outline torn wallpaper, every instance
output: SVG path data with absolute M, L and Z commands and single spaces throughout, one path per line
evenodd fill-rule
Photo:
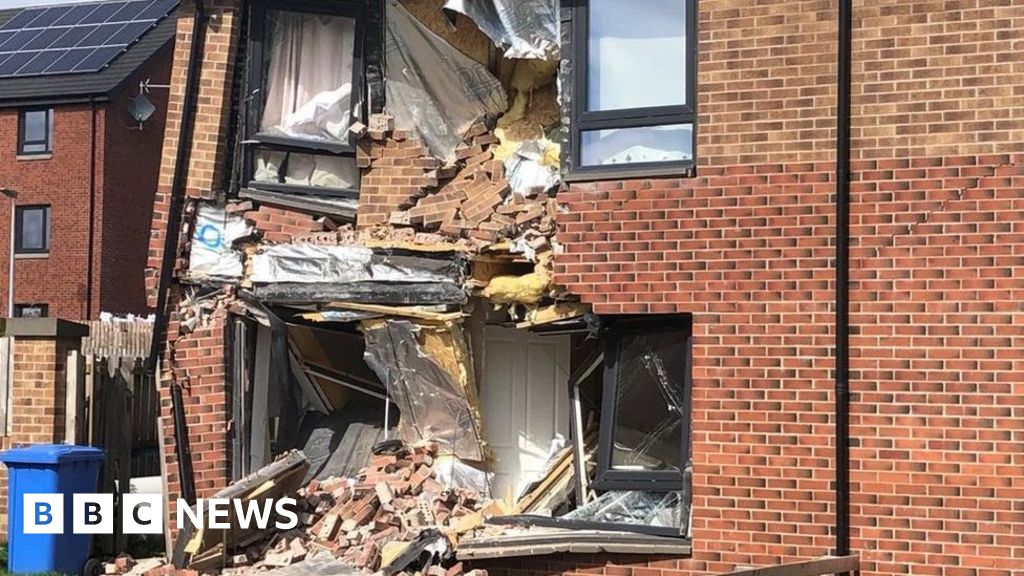
M 505 56 L 509 58 L 557 60 L 559 52 L 559 23 L 558 0 L 447 0 L 444 8 L 464 14 L 475 22 L 480 29 L 499 47 L 506 46 Z
M 454 151 L 472 126 L 486 116 L 496 116 L 507 109 L 507 97 L 499 81 L 482 65 L 463 54 L 431 31 L 394 0 L 389 0 L 387 5 L 386 54 L 388 73 L 386 87 L 387 109 L 395 117 L 395 128 L 417 133 L 436 157 L 446 160 L 453 160 Z
M 233 241 L 252 234 L 252 229 L 241 216 L 232 216 L 227 214 L 224 209 L 207 204 L 200 204 L 197 211 L 195 229 L 192 239 L 188 272 L 188 278 L 195 280 L 233 280 L 243 277 L 243 263 L 241 254 L 232 248 Z

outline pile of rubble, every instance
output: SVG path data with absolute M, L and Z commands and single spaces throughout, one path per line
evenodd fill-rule
M 104 566 L 104 573 L 135 576 L 194 576 L 199 573 L 217 573 L 240 576 L 293 565 L 312 558 L 328 556 L 342 565 L 368 572 L 382 571 L 390 576 L 405 572 L 444 576 L 460 576 L 463 568 L 455 562 L 452 552 L 460 537 L 482 529 L 487 517 L 512 513 L 504 503 L 485 498 L 471 490 L 444 486 L 435 472 L 438 447 L 433 443 L 422 443 L 410 446 L 395 441 L 383 451 L 378 451 L 354 478 L 332 478 L 321 481 L 314 480 L 293 494 L 298 502 L 299 527 L 284 532 L 264 531 L 239 546 L 234 543 L 209 548 L 205 542 L 193 547 L 193 554 L 175 567 L 158 561 L 137 564 L 129 558 L 121 557 Z M 260 473 L 274 468 L 272 483 L 307 472 L 309 463 L 301 453 L 292 452 L 255 474 L 262 486 L 267 485 Z M 481 571 L 470 571 L 475 576 L 484 576 Z M 245 478 L 232 486 L 244 484 Z M 191 535 L 179 536 L 187 541 Z
M 555 230 L 556 201 L 545 186 L 520 185 L 520 189 L 514 190 L 506 173 L 506 163 L 494 156 L 501 140 L 482 122 L 473 126 L 465 136 L 465 141 L 456 149 L 454 162 L 445 165 L 428 154 L 414 160 L 422 178 L 409 181 L 426 183 L 410 195 L 404 206 L 390 213 L 387 228 L 380 227 L 374 232 L 393 240 L 417 240 L 423 232 L 438 234 L 449 242 L 467 240 L 466 244 L 477 249 L 508 241 L 525 242 L 535 251 L 546 249 Z M 410 136 L 394 129 L 390 117 L 376 114 L 370 122 L 372 128 L 354 127 L 362 141 L 357 151 L 360 165 L 369 169 L 382 159 L 382 148 L 388 140 L 403 140 Z
M 426 538 L 443 537 L 451 544 L 461 535 L 481 526 L 486 516 L 504 512 L 499 505 L 470 490 L 444 487 L 436 478 L 432 466 L 438 449 L 435 443 L 399 448 L 393 452 L 371 456 L 370 464 L 353 479 L 334 478 L 320 482 L 314 481 L 300 491 L 300 505 L 305 509 L 300 519 L 306 526 L 305 530 L 276 536 L 256 565 L 271 566 L 285 565 L 301 560 L 310 549 L 325 549 L 348 564 L 371 571 L 391 563 L 412 542 Z

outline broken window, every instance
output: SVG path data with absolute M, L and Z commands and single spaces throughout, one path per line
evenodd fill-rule
M 689 430 L 687 397 L 689 385 L 689 321 L 685 316 L 672 321 L 624 320 L 612 323 L 606 347 L 597 488 L 639 490 L 660 487 L 680 489 L 687 460 Z
M 626 3 L 613 0 L 589 0 L 572 8 L 573 64 L 573 88 L 575 92 L 571 138 L 571 173 L 582 177 L 621 174 L 682 173 L 694 167 L 696 37 L 694 0 L 644 0 Z
M 687 537 L 691 494 L 690 436 L 691 342 L 692 318 L 688 315 L 654 315 L 638 317 L 604 317 L 596 320 L 599 326 L 584 322 L 578 326 L 569 386 L 571 458 L 561 451 L 553 452 L 547 472 L 517 502 L 521 515 L 494 519 L 492 523 L 566 529 L 629 532 L 668 537 Z M 503 434 L 491 428 L 493 445 L 500 444 Z
M 270 191 L 307 193 L 354 198 L 358 195 L 359 175 L 349 129 L 355 120 L 364 117 L 363 70 L 365 3 L 339 2 L 329 6 L 307 3 L 274 4 L 272 8 L 262 3 L 253 5 L 248 58 L 249 74 L 246 169 L 248 187 Z

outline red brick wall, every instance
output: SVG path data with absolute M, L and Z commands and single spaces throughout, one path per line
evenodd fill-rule
M 888 1 L 854 4 L 854 43 L 852 277 L 852 546 L 863 557 L 865 574 L 1008 575 L 1024 565 L 1024 449 L 1024 372 L 1024 193 L 1024 79 L 1024 54 L 1012 45 L 1024 19 L 1024 7 L 985 2 L 921 3 Z M 833 548 L 833 339 L 835 2 L 756 3 L 732 0 L 702 0 L 700 10 L 698 178 L 576 184 L 558 198 L 568 213 L 560 216 L 560 235 L 566 251 L 556 259 L 556 279 L 603 313 L 686 311 L 694 313 L 694 509 L 692 558 L 652 562 L 635 557 L 581 559 L 578 568 L 610 574 L 725 571 L 739 564 L 768 564 L 823 555 Z M 573 573 L 561 558 L 513 563 L 513 569 Z
M 66 358 L 70 350 L 79 347 L 79 340 L 48 337 L 16 337 L 14 347 L 14 376 L 12 380 L 12 401 L 9 411 L 11 435 L 0 429 L 0 449 L 39 443 L 59 443 L 65 441 L 65 421 Z M 6 466 L 0 466 L 0 540 L 7 541 L 8 482 Z
M 143 277 L 156 172 L 163 140 L 163 116 L 168 107 L 156 90 L 152 97 L 159 110 L 142 131 L 131 130 L 131 120 L 126 114 L 127 99 L 137 93 L 137 79 L 151 78 L 155 84 L 164 83 L 170 63 L 166 55 L 156 57 L 140 70 L 118 98 L 107 104 L 98 104 L 95 109 L 95 158 L 91 157 L 94 111 L 88 104 L 55 106 L 53 154 L 49 157 L 17 158 L 18 108 L 0 109 L 0 186 L 17 191 L 19 205 L 51 204 L 51 252 L 44 258 L 17 258 L 15 263 L 16 303 L 48 303 L 50 316 L 82 320 L 91 312 L 87 306 L 91 171 L 95 167 L 92 302 L 91 316 L 96 319 L 101 311 L 145 313 Z M 10 211 L 7 199 L 0 200 L 0 267 L 3 271 L 2 315 L 6 315 Z
M 423 187 L 432 183 L 425 174 L 433 165 L 428 163 L 425 168 L 422 158 L 428 154 L 417 136 L 399 133 L 402 139 L 388 139 L 380 142 L 365 138 L 361 140 L 358 151 L 358 162 L 363 169 L 357 223 L 360 228 L 387 224 L 390 214 L 394 211 L 409 207 L 415 203 L 415 199 L 423 195 Z
M 51 252 L 44 258 L 17 258 L 15 266 L 15 303 L 47 302 L 50 315 L 78 319 L 86 316 L 89 211 L 92 111 L 89 105 L 66 105 L 55 109 L 53 155 L 49 158 L 17 159 L 18 110 L 14 108 L 0 109 L 0 186 L 17 191 L 19 205 L 51 204 Z M 2 315 L 7 316 L 7 275 L 10 234 L 10 217 L 9 202 L 5 197 L 0 203 L 0 269 L 4 270 Z M 104 110 L 98 107 L 96 111 L 97 140 L 96 166 L 103 163 Z M 93 314 L 99 315 L 99 275 L 95 273 L 93 281 Z M 103 173 L 96 170 L 96 203 L 102 202 Z M 94 245 L 99 251 L 101 240 L 97 230 Z
M 239 0 L 219 0 L 204 3 L 211 19 L 205 29 L 203 58 L 199 67 L 200 86 L 194 118 L 194 134 L 185 185 L 187 196 L 198 197 L 204 192 L 221 189 L 228 174 L 226 163 L 227 137 L 233 126 L 230 119 L 231 101 L 231 87 L 240 28 L 241 13 Z M 154 203 L 145 276 L 148 305 L 157 306 L 157 290 L 170 206 L 170 193 L 174 174 L 192 36 L 194 4 L 184 0 L 179 9 L 169 95 L 169 107 L 157 191 Z
M 173 44 L 169 44 L 158 53 L 128 81 L 121 95 L 109 105 L 105 117 L 104 183 L 103 200 L 100 209 L 105 216 L 102 220 L 102 248 L 99 260 L 101 310 L 114 313 L 147 313 L 144 277 L 155 193 L 157 187 L 168 105 L 168 90 L 155 88 L 147 96 L 157 109 L 141 130 L 127 112 L 128 103 L 138 94 L 138 82 L 148 79 L 153 85 L 167 85 L 170 74 Z
M 498 571 L 656 576 L 727 571 L 741 564 L 767 564 L 828 554 L 833 548 L 833 303 L 836 8 L 835 1 L 700 0 L 698 178 L 576 184 L 561 196 L 560 239 L 566 250 L 556 261 L 557 280 L 603 313 L 688 311 L 694 314 L 693 420 L 694 488 L 692 558 L 569 555 L 488 563 Z M 855 4 L 852 366 L 853 548 L 865 561 L 865 574 L 933 574 L 937 576 L 1004 576 L 1024 562 L 1024 458 L 1020 447 L 1024 429 L 1024 340 L 1021 185 L 1019 148 L 1024 139 L 1023 52 L 1017 44 L 1024 8 L 985 2 L 911 3 L 885 0 Z M 204 85 L 188 189 L 190 194 L 221 186 L 235 23 L 225 3 L 203 71 Z M 217 429 L 226 413 L 223 337 L 215 331 L 189 337 L 191 400 L 201 429 L 192 444 L 203 483 L 226 477 L 225 438 Z M 156 211 L 150 265 L 159 260 L 178 119 L 171 116 Z M 184 6 L 173 77 L 183 79 L 191 24 Z M 382 198 L 380 213 L 396 205 L 370 181 L 363 191 L 368 206 Z M 179 109 L 184 82 L 175 82 L 171 110 Z M 165 389 L 163 414 L 168 425 L 169 399 Z
M 164 349 L 163 376 L 160 390 L 162 423 L 165 436 L 163 455 L 168 472 L 168 495 L 173 519 L 175 499 L 181 495 L 171 408 L 170 384 L 175 381 L 183 385 L 197 493 L 205 498 L 229 482 L 227 453 L 228 387 L 225 374 L 225 353 L 224 310 L 218 311 L 211 323 L 181 337 L 177 320 L 178 287 L 174 287 L 168 297 L 168 341 Z M 205 30 L 205 45 L 199 73 L 200 87 L 185 192 L 189 198 L 197 198 L 212 190 L 220 190 L 227 176 L 227 134 L 233 125 L 230 119 L 232 78 L 241 17 L 238 0 L 205 2 L 208 14 L 212 16 Z M 169 106 L 157 191 L 153 206 L 145 280 L 148 305 L 154 306 L 168 222 L 170 199 L 192 37 L 194 5 L 186 1 L 180 6 L 170 79 Z M 187 223 L 180 232 L 188 234 Z
M 186 336 L 176 337 L 173 353 L 169 353 L 166 363 L 171 367 L 161 380 L 159 391 L 161 406 L 159 425 L 163 426 L 164 440 L 162 451 L 167 469 L 167 494 L 171 519 L 176 513 L 175 500 L 181 496 L 181 490 L 173 417 L 170 385 L 173 379 L 182 386 L 197 497 L 206 498 L 227 485 L 230 480 L 228 453 L 228 426 L 230 415 L 226 369 L 226 310 L 220 309 L 197 329 Z M 176 316 L 169 325 L 169 333 L 177 335 L 179 327 Z

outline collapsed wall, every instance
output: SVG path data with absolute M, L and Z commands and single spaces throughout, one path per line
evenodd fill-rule
M 465 16 L 458 16 L 458 34 L 433 32 L 422 3 L 387 2 L 388 56 L 403 73 L 389 76 L 386 110 L 349 126 L 360 176 L 358 199 L 243 188 L 231 191 L 224 176 L 188 191 L 170 290 L 163 379 L 165 454 L 170 499 L 173 503 L 188 475 L 199 497 L 210 496 L 233 480 L 266 464 L 300 433 L 300 422 L 285 422 L 289 409 L 329 412 L 350 405 L 350 396 L 331 389 L 330 377 L 312 370 L 290 331 L 297 324 L 353 329 L 365 342 L 365 361 L 372 370 L 365 392 L 384 393 L 401 415 L 393 432 L 407 442 L 435 441 L 464 481 L 486 486 L 484 476 L 492 458 L 476 392 L 476 372 L 465 320 L 484 304 L 509 321 L 531 326 L 580 316 L 587 311 L 552 282 L 559 158 L 559 145 L 548 136 L 557 134 L 559 121 L 554 62 L 502 59 L 485 39 L 487 65 L 452 46 L 479 45 L 480 33 Z M 172 425 L 168 385 L 183 389 L 191 468 L 174 451 L 181 430 Z M 272 432 L 260 429 L 256 417 L 278 422 Z M 390 420 L 373 436 L 388 437 Z M 263 157 L 258 171 L 273 169 Z M 539 52 L 551 57 L 551 41 Z

